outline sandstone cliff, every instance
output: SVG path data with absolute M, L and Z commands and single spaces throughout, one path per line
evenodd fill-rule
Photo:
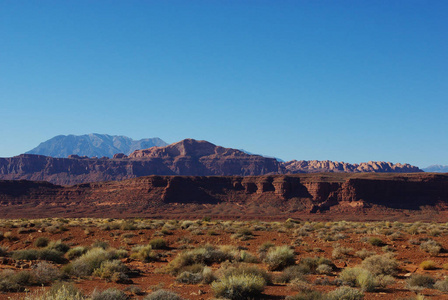
M 287 172 L 292 174 L 301 173 L 335 172 L 352 172 L 356 173 L 361 172 L 387 172 L 404 173 L 423 172 L 419 168 L 408 164 L 402 164 L 400 163 L 394 164 L 390 162 L 381 162 L 371 161 L 358 164 L 353 164 L 341 162 L 335 162 L 327 160 L 322 161 L 312 160 L 308 161 L 300 160 L 301 161 L 294 160 L 283 163 Z
M 392 219 L 408 215 L 420 218 L 423 213 L 431 212 L 429 219 L 442 216 L 447 211 L 448 195 L 448 175 L 424 174 L 362 174 L 334 173 L 329 174 L 272 175 L 266 176 L 149 176 L 116 182 L 105 182 L 85 184 L 63 187 L 44 182 L 18 181 L 0 181 L 0 217 L 35 217 L 58 216 L 84 217 L 88 216 L 105 217 L 200 217 L 206 215 L 218 218 L 283 218 L 294 217 L 330 219 L 337 217 L 345 219 L 382 219 L 392 215 Z

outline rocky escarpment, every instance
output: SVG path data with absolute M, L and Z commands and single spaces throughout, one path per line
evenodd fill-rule
M 423 172 L 418 167 L 407 164 L 398 163 L 394 164 L 390 162 L 381 162 L 371 161 L 358 164 L 353 164 L 342 162 L 335 162 L 327 160 L 322 161 L 314 160 L 304 161 L 306 160 L 294 160 L 283 163 L 287 173 L 293 174 L 300 173 L 336 172 L 351 172 L 355 173 L 364 172 L 387 172 L 404 173 Z
M 420 172 L 419 168 L 404 164 L 395 164 L 380 162 L 372 162 L 355 165 L 326 161 L 294 161 L 283 163 L 271 158 L 248 154 L 239 150 L 217 146 L 208 142 L 188 139 L 163 147 L 153 147 L 148 149 L 135 151 L 128 156 L 122 153 L 114 155 L 112 159 L 106 158 L 91 158 L 84 156 L 71 155 L 67 158 L 55 158 L 46 156 L 26 154 L 10 158 L 0 158 L 0 179 L 11 180 L 41 180 L 63 185 L 92 182 L 121 180 L 151 175 L 235 176 L 254 176 L 272 174 L 284 174 L 328 172 Z
M 0 181 L 0 217 L 85 216 L 108 217 L 152 217 L 156 216 L 169 217 L 191 217 L 207 215 L 224 218 L 273 218 L 311 216 L 316 214 L 329 218 L 336 215 L 346 218 L 358 218 L 369 214 L 371 218 L 383 218 L 386 212 L 406 212 L 411 214 L 428 209 L 438 212 L 447 211 L 448 195 L 448 175 L 426 174 L 352 174 L 334 173 L 332 174 L 312 174 L 257 176 L 150 176 L 116 182 L 105 182 L 85 184 L 64 187 L 44 182 L 18 181 Z

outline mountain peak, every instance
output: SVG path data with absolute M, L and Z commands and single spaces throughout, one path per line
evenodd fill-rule
M 113 135 L 94 133 L 89 134 L 81 135 L 58 135 L 40 144 L 35 148 L 25 153 L 28 154 L 36 154 L 54 157 L 63 158 L 73 154 L 75 155 L 93 157 L 113 157 L 114 154 L 119 153 L 129 154 L 138 149 L 143 149 L 158 146 L 164 146 L 168 144 L 159 138 L 152 138 L 137 140 L 124 136 Z

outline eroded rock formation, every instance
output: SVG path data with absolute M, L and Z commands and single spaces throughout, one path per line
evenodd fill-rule
M 163 216 L 170 217 L 175 216 L 186 217 L 197 216 L 270 218 L 292 217 L 319 213 L 328 216 L 335 214 L 344 214 L 346 220 L 350 216 L 359 217 L 372 211 L 376 212 L 375 217 L 382 219 L 384 211 L 416 211 L 429 207 L 435 211 L 445 211 L 448 201 L 448 175 L 426 174 L 362 174 L 335 173 L 331 174 L 312 174 L 257 176 L 150 176 L 115 182 L 90 183 L 64 187 L 44 182 L 18 181 L 0 181 L 0 217 L 86 216 L 107 217 Z
M 422 172 L 419 168 L 404 164 L 396 164 L 381 162 L 372 162 L 356 165 L 327 161 L 293 161 L 282 163 L 273 158 L 269 158 L 258 155 L 251 155 L 239 150 L 217 146 L 208 142 L 187 139 L 164 147 L 153 147 L 148 149 L 135 151 L 128 156 L 124 154 L 115 154 L 112 159 L 104 157 L 100 158 L 89 158 L 85 156 L 71 155 L 67 158 L 56 158 L 38 155 L 25 154 L 10 158 L 0 158 L 0 179 L 11 180 L 41 180 L 63 185 L 91 182 L 121 180 L 151 175 L 182 175 L 205 176 L 213 175 L 226 176 L 254 176 L 272 174 L 284 174 L 328 172 Z

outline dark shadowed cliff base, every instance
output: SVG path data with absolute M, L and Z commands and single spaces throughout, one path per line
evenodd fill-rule
M 416 173 L 412 174 L 344 173 L 320 173 L 312 174 L 257 176 L 149 176 L 121 181 L 90 183 L 64 187 L 45 182 L 0 180 L 0 218 L 71 217 L 112 217 L 116 218 L 139 217 L 162 218 L 202 218 L 206 216 L 221 219 L 250 219 L 283 220 L 289 218 L 296 218 L 312 220 L 405 220 L 446 221 L 448 216 L 448 174 Z

